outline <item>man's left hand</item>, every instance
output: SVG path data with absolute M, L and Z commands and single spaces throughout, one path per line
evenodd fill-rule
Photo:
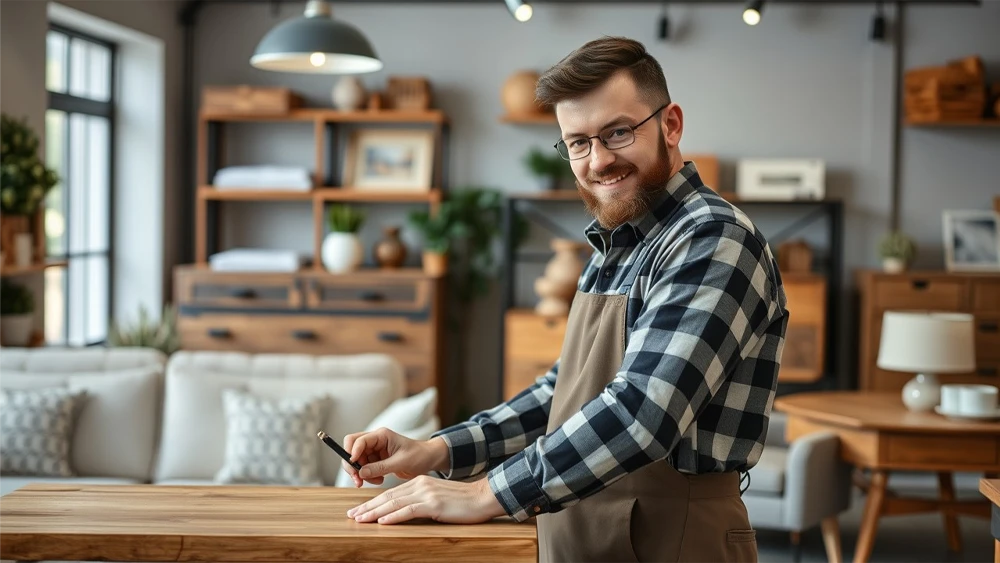
M 418 518 L 428 518 L 445 523 L 468 524 L 482 523 L 506 513 L 489 487 L 488 479 L 484 478 L 471 482 L 452 481 L 421 475 L 403 484 L 388 490 L 368 501 L 348 511 L 346 515 L 362 523 L 376 521 L 381 524 L 395 524 Z

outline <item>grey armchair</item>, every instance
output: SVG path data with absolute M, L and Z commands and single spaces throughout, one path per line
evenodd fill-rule
M 758 464 L 750 470 L 750 484 L 743 496 L 751 524 L 756 528 L 790 531 L 796 562 L 800 557 L 799 534 L 820 524 L 829 563 L 841 562 L 840 532 L 837 516 L 851 506 L 851 467 L 838 458 L 839 438 L 831 432 L 819 432 L 802 437 L 789 444 L 785 439 L 786 417 L 781 413 L 773 411 L 764 448 Z

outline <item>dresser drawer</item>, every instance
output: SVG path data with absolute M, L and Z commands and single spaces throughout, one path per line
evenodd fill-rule
M 892 309 L 957 310 L 963 309 L 963 300 L 965 284 L 960 280 L 954 280 L 914 277 L 906 279 L 895 279 L 879 280 L 875 282 L 874 295 L 874 307 L 881 316 L 881 310 Z
M 532 310 L 517 310 L 508 312 L 505 319 L 505 345 L 506 357 L 505 361 L 509 362 L 516 359 L 539 360 L 551 364 L 560 356 L 568 319 L 562 317 L 554 318 L 536 315 Z
M 522 391 L 534 384 L 537 378 L 547 373 L 554 363 L 554 359 L 548 362 L 541 360 L 513 359 L 505 362 L 505 369 L 503 389 L 504 401 L 509 400 Z
M 411 395 L 432 387 L 436 386 L 435 375 L 431 363 L 431 357 L 425 354 L 417 355 L 396 354 L 394 357 L 403 365 L 405 372 L 407 394 Z
M 1000 313 L 1000 280 L 974 280 L 972 284 L 972 312 L 976 313 L 985 312 L 995 312 Z
M 975 342 L 976 354 L 978 359 L 991 359 L 995 360 L 1000 359 L 1000 314 L 992 315 L 985 315 L 976 313 L 975 318 Z
M 982 384 L 1000 386 L 1000 376 L 998 370 L 1000 362 L 982 362 L 978 364 L 975 372 L 958 374 L 935 374 L 941 384 Z M 910 373 L 888 371 L 875 367 L 873 371 L 872 385 L 863 389 L 867 391 L 885 391 L 900 392 L 907 381 L 913 378 L 916 374 Z
M 388 279 L 360 274 L 343 277 L 324 275 L 304 278 L 306 289 L 308 307 L 315 310 L 346 311 L 386 311 L 403 313 L 428 311 L 431 298 L 432 281 L 424 279 Z
M 210 313 L 199 315 L 183 315 L 177 320 L 183 347 L 197 349 L 243 350 L 250 352 L 280 352 L 318 354 L 358 354 L 362 353 L 413 354 L 430 354 L 433 348 L 431 325 L 398 318 L 368 318 L 308 315 L 270 315 L 266 316 Z
M 184 306 L 219 307 L 226 308 L 253 308 L 276 309 L 298 308 L 302 301 L 295 277 L 291 274 L 251 274 L 228 272 L 216 272 L 205 269 L 178 269 L 175 277 L 176 289 L 176 304 Z

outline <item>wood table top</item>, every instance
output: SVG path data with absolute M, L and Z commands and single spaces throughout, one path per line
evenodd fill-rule
M 346 516 L 347 510 L 378 494 L 381 490 L 326 487 L 119 485 L 32 484 L 4 496 L 0 508 L 0 558 L 17 560 L 218 561 L 439 561 L 536 561 L 536 531 L 533 522 L 519 523 L 505 517 L 480 525 L 449 525 L 425 520 L 398 525 L 360 524 Z
M 1000 435 L 1000 422 L 992 421 L 953 420 L 933 412 L 915 412 L 908 410 L 902 402 L 900 393 L 890 392 L 844 391 L 820 391 L 788 394 L 775 399 L 774 408 L 790 415 L 800 416 L 835 425 L 851 428 L 925 434 Z
M 979 491 L 985 496 L 994 504 L 1000 506 L 1000 479 L 992 479 L 982 478 L 979 482 Z

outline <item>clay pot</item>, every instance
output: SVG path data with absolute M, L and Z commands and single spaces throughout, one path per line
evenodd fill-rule
M 535 88 L 540 75 L 533 71 L 519 71 L 510 76 L 504 83 L 501 96 L 503 105 L 507 113 L 511 115 L 520 115 L 542 113 L 546 110 L 535 101 Z
M 434 277 L 439 277 L 443 276 L 447 273 L 448 263 L 448 255 L 429 251 L 424 251 L 422 256 L 423 260 L 423 271 L 428 275 Z
M 400 227 L 388 227 L 384 229 L 384 238 L 375 247 L 374 252 L 376 261 L 381 268 L 392 269 L 399 268 L 405 261 L 407 254 L 407 249 L 400 239 Z
M 572 300 L 575 295 L 578 281 L 584 267 L 584 263 L 580 256 L 580 252 L 587 248 L 587 244 L 568 239 L 556 238 L 551 241 L 550 245 L 555 254 L 546 266 L 542 277 L 536 279 L 534 289 L 540 300 L 535 309 L 536 313 L 543 316 L 564 316 L 568 313 Z

